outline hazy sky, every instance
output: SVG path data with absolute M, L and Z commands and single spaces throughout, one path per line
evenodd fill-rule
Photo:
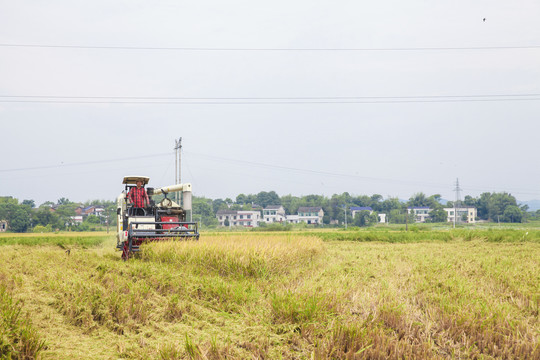
M 0 1 L 0 194 L 41 202 L 66 197 L 71 200 L 114 199 L 121 190 L 123 175 L 148 175 L 155 187 L 174 183 L 174 141 L 183 137 L 182 182 L 192 182 L 195 195 L 216 198 L 274 190 L 281 195 L 350 193 L 408 198 L 418 191 L 454 199 L 454 183 L 458 177 L 464 194 L 476 196 L 485 191 L 509 191 L 521 200 L 540 199 L 540 22 L 540 1 L 526 1 L 272 1 Z

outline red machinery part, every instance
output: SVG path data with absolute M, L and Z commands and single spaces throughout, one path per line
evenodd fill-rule
M 179 220 L 177 216 L 162 216 L 161 219 L 162 222 L 178 222 Z M 162 224 L 162 228 L 165 229 L 171 229 L 179 226 L 176 224 Z

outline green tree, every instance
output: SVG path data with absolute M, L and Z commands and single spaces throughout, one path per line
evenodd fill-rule
M 16 232 L 26 232 L 30 226 L 31 222 L 30 207 L 26 205 L 19 205 L 18 200 L 10 197 L 4 197 L 0 203 L 0 219 L 8 221 L 8 226 L 11 231 Z
M 59 229 L 64 229 L 69 226 L 73 225 L 72 217 L 76 215 L 75 210 L 77 206 L 76 204 L 70 202 L 66 199 L 68 201 L 64 201 L 63 204 L 58 206 L 55 213 L 58 215 L 59 221 Z
M 35 225 L 39 225 L 44 226 L 51 225 L 53 229 L 60 228 L 60 220 L 57 214 L 53 213 L 49 208 L 45 207 L 41 207 L 35 211 L 33 215 Z
M 421 192 L 414 194 L 409 200 L 409 206 L 414 207 L 421 207 L 430 206 L 429 201 L 425 194 Z
M 86 222 L 93 224 L 99 224 L 100 222 L 100 218 L 98 216 L 94 215 L 88 215 L 88 216 L 85 221 Z
M 428 207 L 431 209 L 441 209 L 443 208 L 440 202 L 441 196 L 440 194 L 436 194 L 426 197 L 425 193 L 420 192 L 415 194 L 414 196 L 409 199 L 409 206 L 414 207 Z
M 375 211 L 381 211 L 382 208 L 383 196 L 378 194 L 375 194 L 371 196 L 370 206 Z
M 477 207 L 478 217 L 482 219 L 487 220 L 497 221 L 498 219 L 503 217 L 505 211 L 508 206 L 517 206 L 517 202 L 514 196 L 510 194 L 505 192 L 499 193 L 492 193 L 486 192 L 481 194 L 479 198 L 476 201 Z
M 435 209 L 429 212 L 430 218 L 432 222 L 440 223 L 443 222 L 447 222 L 447 213 L 444 209 L 440 208 L 436 209 Z
M 5 197 L 0 197 L 0 204 L 9 204 L 18 205 L 18 200 L 10 196 L 3 196 Z
M 217 211 L 222 210 L 228 209 L 229 208 L 227 203 L 224 200 L 220 199 L 216 199 L 212 201 L 212 207 L 214 215 Z
M 257 194 L 256 199 L 256 203 L 262 207 L 264 208 L 269 205 L 281 205 L 281 200 L 280 198 L 275 191 L 266 192 L 262 191 Z
M 57 205 L 67 205 L 71 203 L 69 200 L 69 199 L 63 197 L 59 199 L 58 198 Z
M 203 226 L 216 226 L 219 222 L 215 216 L 212 207 L 212 200 L 202 197 L 193 197 L 192 205 L 193 209 L 193 217 L 194 221 L 201 221 Z
M 397 197 L 390 197 L 382 202 L 380 211 L 384 213 L 391 214 L 389 213 L 393 210 L 399 210 L 403 207 L 400 201 Z
M 463 202 L 464 205 L 472 207 L 478 207 L 477 200 L 469 195 L 466 195 Z
M 286 214 L 295 214 L 300 206 L 301 202 L 300 198 L 296 196 L 290 195 L 286 195 L 282 197 L 281 198 L 281 204 L 284 208 L 286 212 Z
M 238 204 L 245 204 L 247 200 L 247 196 L 244 194 L 241 194 L 237 195 L 235 203 Z
M 356 213 L 353 224 L 356 226 L 362 227 L 370 225 L 370 211 L 368 210 L 363 210 Z
M 513 222 L 518 223 L 522 221 L 523 214 L 521 210 L 518 206 L 510 205 L 505 208 L 503 215 L 501 220 L 504 222 Z
M 23 200 L 22 205 L 26 205 L 30 207 L 31 208 L 35 208 L 35 201 L 33 200 Z
M 10 216 L 9 221 L 9 227 L 12 231 L 17 232 L 26 232 L 30 226 L 31 222 L 30 214 L 22 207 L 16 207 Z

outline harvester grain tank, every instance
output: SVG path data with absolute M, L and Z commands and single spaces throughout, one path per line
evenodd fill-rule
M 122 257 L 125 261 L 140 250 L 140 245 L 146 242 L 170 240 L 199 240 L 199 235 L 197 223 L 191 221 L 192 209 L 192 189 L 191 184 L 176 184 L 155 189 L 146 186 L 149 182 L 149 177 L 141 176 L 126 176 L 123 180 L 126 189 L 117 197 L 117 249 L 122 250 Z M 128 198 L 128 193 L 140 180 L 150 199 L 150 204 L 143 208 L 134 207 Z M 176 192 L 180 193 L 180 203 L 177 203 L 167 196 Z M 155 202 L 156 198 L 159 202 Z

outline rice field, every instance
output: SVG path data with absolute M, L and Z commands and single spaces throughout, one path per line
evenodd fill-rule
M 11 233 L 0 236 L 0 358 L 27 359 L 400 359 L 535 359 L 540 358 L 540 242 L 535 231 L 519 230 L 447 232 L 353 231 L 347 232 L 203 233 L 199 242 L 169 242 L 145 245 L 139 257 L 124 263 L 114 249 L 115 239 L 103 233 L 15 236 Z

